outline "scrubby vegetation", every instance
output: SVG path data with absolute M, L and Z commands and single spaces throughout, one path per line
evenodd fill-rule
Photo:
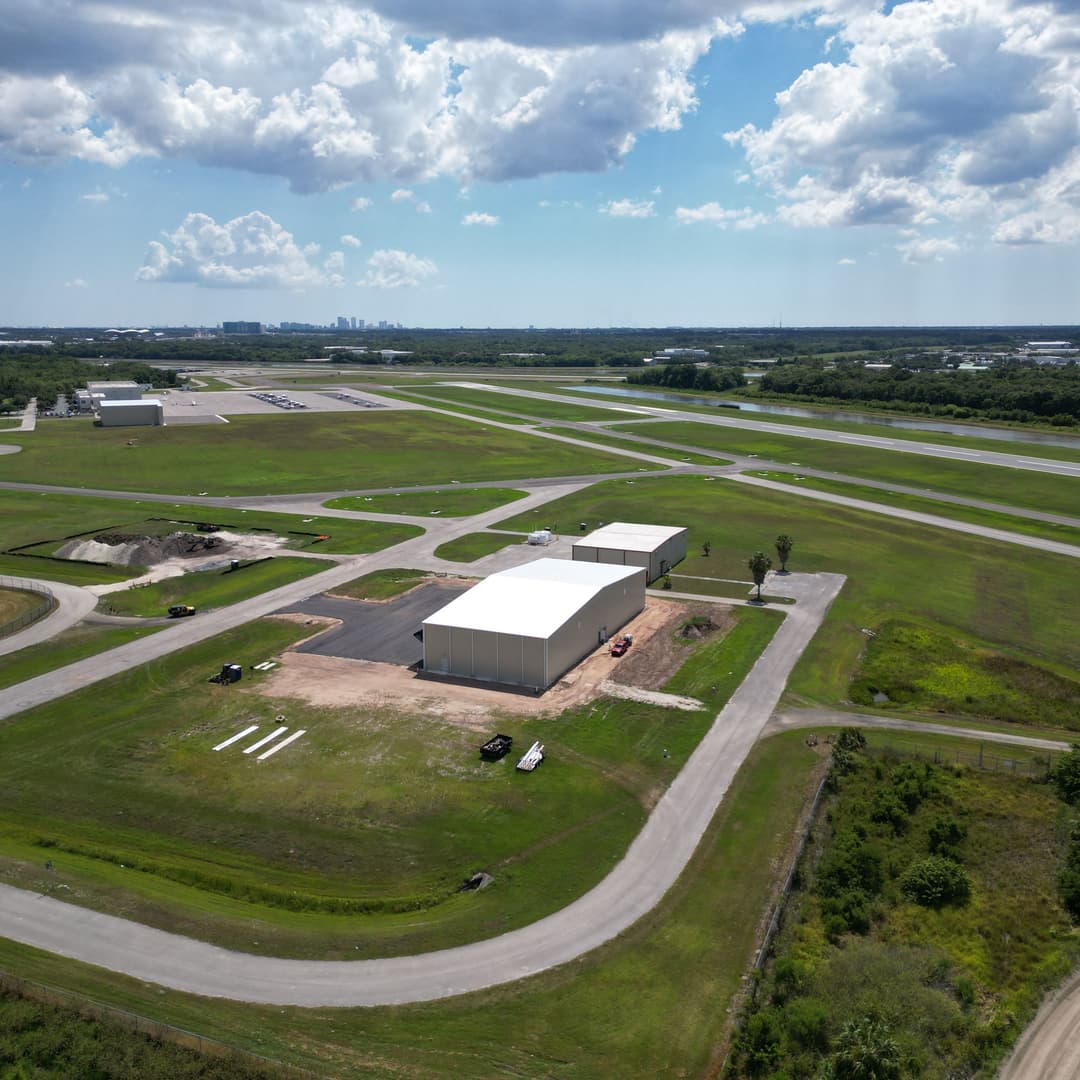
M 65 356 L 17 355 L 0 355 L 0 412 L 24 409 L 31 399 L 36 397 L 42 409 L 50 407 L 60 394 L 70 395 L 89 381 L 124 380 L 147 384 L 156 387 L 169 387 L 177 384 L 176 372 L 156 369 L 139 362 L 118 362 L 105 367 Z
M 883 623 L 869 643 L 860 667 L 851 684 L 850 699 L 858 705 L 940 712 L 1042 726 L 1080 730 L 1080 682 L 995 650 L 975 646 L 938 629 L 901 620 Z
M 858 732 L 844 732 L 837 742 L 826 794 L 800 866 L 773 954 L 736 1036 L 729 1073 L 737 1077 L 831 1078 L 970 1077 L 990 1069 L 1017 1035 L 1047 989 L 1075 964 L 1080 949 L 1054 887 L 1069 843 L 1061 807 L 1050 785 L 873 754 Z M 1073 874 L 1080 884 L 1080 853 Z

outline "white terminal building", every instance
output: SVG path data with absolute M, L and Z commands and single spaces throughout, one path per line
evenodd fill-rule
M 428 672 L 544 690 L 644 609 L 646 581 L 644 567 L 545 558 L 489 576 L 423 621 L 424 670 Z
M 594 531 L 577 541 L 571 549 L 574 562 L 595 563 L 641 567 L 646 571 L 648 583 L 666 574 L 671 568 L 686 557 L 688 545 L 688 529 L 678 527 L 619 522 L 613 522 Z

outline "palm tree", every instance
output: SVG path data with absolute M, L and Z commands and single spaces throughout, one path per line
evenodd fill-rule
M 748 563 L 749 568 L 752 574 L 754 583 L 757 587 L 756 601 L 761 601 L 761 588 L 764 582 L 766 575 L 773 565 L 769 556 L 759 550 L 753 554 Z
M 793 546 L 793 540 L 788 534 L 780 534 L 776 539 L 775 544 L 776 550 L 781 563 L 781 573 L 786 573 L 786 564 Z

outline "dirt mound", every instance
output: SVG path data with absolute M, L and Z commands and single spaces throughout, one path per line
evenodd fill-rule
M 224 554 L 230 550 L 231 544 L 219 535 L 200 535 L 183 532 L 175 532 L 163 537 L 115 533 L 101 533 L 88 540 L 82 539 L 73 540 L 61 547 L 57 553 L 60 557 L 84 561 L 108 563 L 126 566 L 153 566 L 172 558 L 195 558 L 211 554 Z

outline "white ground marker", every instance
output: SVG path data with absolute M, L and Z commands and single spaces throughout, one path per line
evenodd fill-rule
M 213 751 L 219 751 L 229 746 L 257 730 L 259 725 L 252 725 L 213 747 Z
M 299 729 L 276 745 L 267 750 L 256 759 L 261 761 L 269 757 L 307 733 L 305 729 Z
M 271 733 L 250 746 L 244 749 L 243 754 L 250 754 L 277 738 L 284 732 L 288 730 L 287 726 L 281 726 Z

